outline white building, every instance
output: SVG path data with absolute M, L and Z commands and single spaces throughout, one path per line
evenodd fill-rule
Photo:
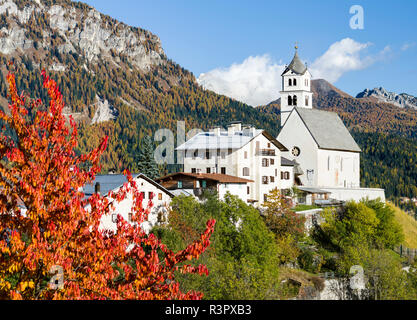
M 142 192 L 143 199 L 142 204 L 143 208 L 147 208 L 151 200 L 153 205 L 147 220 L 142 224 L 143 229 L 147 232 L 160 221 L 166 221 L 166 215 L 168 211 L 171 199 L 174 195 L 169 191 L 151 179 L 142 174 L 134 175 L 133 176 L 140 192 Z M 120 214 L 126 221 L 130 222 L 130 214 L 133 204 L 133 197 L 130 192 L 124 200 L 118 203 L 114 201 L 114 210 L 107 215 L 102 217 L 101 223 L 100 227 L 107 230 L 116 231 L 117 227 L 116 223 L 117 215 Z M 103 195 L 107 195 L 110 190 L 117 192 L 123 185 L 127 181 L 124 175 L 97 175 L 95 181 L 96 186 L 100 186 L 98 191 Z M 92 185 L 87 185 L 85 188 L 85 193 L 88 198 L 94 191 Z
M 339 200 L 357 200 L 364 197 L 385 199 L 384 189 L 368 189 L 360 187 L 360 154 L 361 150 L 339 117 L 337 113 L 314 109 L 310 84 L 311 75 L 304 64 L 300 60 L 296 51 L 293 59 L 282 75 L 283 81 L 281 95 L 281 130 L 277 139 L 290 150 L 284 156 L 299 163 L 303 173 L 299 178 L 303 186 L 317 188 L 332 192 L 329 197 Z
M 234 123 L 229 125 L 226 132 L 220 128 L 216 128 L 209 132 L 198 133 L 176 149 L 181 153 L 184 165 L 183 172 L 194 173 L 220 173 L 252 180 L 247 187 L 247 203 L 253 203 L 257 206 L 262 204 L 265 200 L 268 193 L 275 188 L 281 189 L 281 153 L 289 150 L 264 130 L 251 127 L 242 127 L 241 123 Z
M 227 192 L 233 195 L 235 195 L 245 202 L 248 202 L 248 184 L 255 181 L 225 174 L 211 173 L 192 173 L 178 172 L 157 179 L 156 181 L 176 196 L 182 194 L 187 196 L 190 195 L 198 199 L 203 195 L 205 190 L 215 190 L 219 199 L 223 200 Z

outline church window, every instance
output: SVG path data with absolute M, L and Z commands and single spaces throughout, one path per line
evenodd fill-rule
M 243 170 L 243 176 L 249 176 L 249 168 L 248 167 L 244 167 Z
M 297 106 L 297 97 L 295 94 L 293 97 L 293 105 L 296 106 Z
M 329 172 L 330 168 L 330 156 L 328 156 L 327 163 L 327 169 Z
M 292 97 L 290 96 L 288 96 L 288 105 L 291 106 L 292 104 Z
M 296 79 L 293 79 L 293 85 L 296 86 L 297 84 L 297 83 Z
M 309 98 L 307 95 L 305 98 L 305 105 L 308 106 L 309 104 Z
M 307 170 L 307 179 L 308 181 L 312 181 L 314 176 L 314 170 Z
M 298 157 L 300 154 L 300 149 L 297 147 L 293 147 L 292 151 L 291 151 L 293 156 L 296 157 Z
M 289 86 L 292 86 L 292 79 L 289 79 Z

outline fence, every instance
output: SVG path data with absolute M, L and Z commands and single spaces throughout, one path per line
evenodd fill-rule
M 394 248 L 394 251 L 398 253 L 402 257 L 406 257 L 411 260 L 414 260 L 417 256 L 417 249 L 413 249 L 405 247 L 402 245 L 399 246 Z

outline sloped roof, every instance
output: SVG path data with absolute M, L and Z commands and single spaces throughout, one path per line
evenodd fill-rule
M 193 173 L 177 172 L 179 173 L 175 173 L 162 177 L 158 178 L 157 181 L 162 181 L 172 177 L 173 178 L 176 176 L 187 176 L 200 180 L 211 180 L 216 181 L 220 183 L 244 183 L 255 182 L 252 180 L 224 174 L 212 173 Z
M 197 134 L 183 144 L 176 148 L 176 150 L 202 150 L 206 149 L 210 150 L 217 149 L 240 149 L 256 137 L 262 134 L 274 144 L 278 148 L 282 151 L 289 151 L 285 147 L 270 134 L 266 131 L 261 129 L 256 129 L 251 132 L 243 130 L 241 131 L 237 131 L 229 135 L 227 131 L 223 131 L 218 135 L 213 132 L 202 132 Z
M 295 166 L 296 164 L 297 163 L 293 160 L 290 160 L 286 158 L 281 156 L 281 165 L 284 166 Z
M 286 68 L 282 74 L 282 75 L 286 73 L 289 69 L 290 70 L 297 74 L 303 74 L 307 71 L 307 67 L 306 66 L 300 59 L 298 55 L 297 50 L 291 62 Z
M 294 107 L 293 112 L 297 112 L 316 142 L 319 148 L 324 149 L 357 152 L 361 152 L 361 150 L 347 129 L 337 113 L 314 109 Z
M 96 175 L 94 180 L 92 184 L 87 184 L 83 187 L 84 195 L 88 198 L 94 194 L 95 190 L 95 185 L 97 182 L 100 183 L 100 194 L 104 196 L 108 194 L 109 191 L 114 190 L 120 188 L 123 184 L 127 182 L 126 176 L 121 174 L 109 174 L 107 175 Z M 145 175 L 141 173 L 137 174 L 132 174 L 132 178 L 135 180 L 141 178 L 145 180 L 154 185 L 154 186 L 168 194 L 169 196 L 173 197 L 172 193 L 161 185 L 149 178 Z M 140 192 L 140 187 L 138 187 L 138 188 Z

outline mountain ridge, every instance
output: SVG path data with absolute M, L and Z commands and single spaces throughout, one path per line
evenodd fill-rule
M 356 98 L 373 98 L 377 100 L 375 101 L 390 103 L 398 107 L 403 108 L 410 108 L 417 109 L 417 97 L 411 95 L 406 93 L 402 93 L 398 94 L 394 92 L 390 92 L 382 87 L 372 89 L 368 89 L 368 88 L 361 92 L 356 95 Z
M 145 135 L 153 136 L 160 129 L 170 129 L 175 138 L 178 121 L 184 121 L 187 131 L 194 128 L 205 130 L 215 125 L 223 125 L 236 120 L 262 128 L 277 136 L 280 122 L 279 100 L 269 105 L 255 108 L 238 101 L 202 88 L 197 82 L 193 74 L 168 58 L 163 51 L 158 37 L 147 30 L 127 26 L 108 16 L 102 15 L 93 8 L 82 3 L 65 0 L 40 0 L 36 2 L 25 0 L 0 0 L 0 45 L 5 51 L 0 51 L 0 104 L 7 110 L 7 84 L 4 77 L 8 71 L 15 73 L 17 88 L 47 102 L 47 97 L 42 87 L 40 70 L 46 69 L 51 77 L 57 81 L 66 103 L 65 114 L 74 116 L 78 124 L 79 138 L 78 152 L 84 153 L 96 146 L 103 135 L 109 135 L 109 145 L 102 157 L 102 174 L 109 171 L 120 172 L 127 168 L 134 173 L 138 168 L 135 159 Z M 363 185 L 385 187 L 388 191 L 387 196 L 416 196 L 417 170 L 414 161 L 417 150 L 397 150 L 402 144 L 413 148 L 416 133 L 417 113 L 412 109 L 402 109 L 388 103 L 376 103 L 368 98 L 353 98 L 324 80 L 313 82 L 314 107 L 337 112 L 350 130 L 361 143 L 360 147 L 364 150 Z M 119 41 L 127 48 L 137 45 L 142 48 L 140 52 L 133 48 L 128 48 L 129 55 L 112 47 Z M 380 151 L 374 149 L 373 144 L 383 147 L 386 142 L 391 146 Z M 24 34 L 23 41 L 13 42 L 16 36 Z M 109 28 L 108 32 L 94 34 L 100 28 Z M 376 172 L 374 166 L 387 170 Z M 134 52 L 149 58 L 135 57 Z M 160 57 L 156 60 L 151 59 L 155 53 Z M 395 157 L 402 160 L 389 162 Z M 172 165 L 169 170 L 179 169 Z M 145 38 L 141 43 L 140 34 Z

